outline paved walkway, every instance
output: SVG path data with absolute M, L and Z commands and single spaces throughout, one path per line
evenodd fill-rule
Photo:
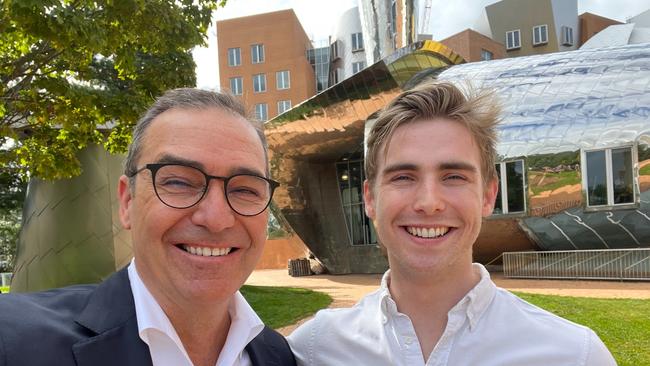
M 290 277 L 285 269 L 279 270 L 259 270 L 252 273 L 246 283 L 251 285 L 268 286 L 282 286 L 306 288 L 327 293 L 334 299 L 330 307 L 350 307 L 366 294 L 376 289 L 381 281 L 381 275 L 377 274 L 333 275 L 320 275 L 300 277 Z M 507 279 L 498 273 L 491 276 L 498 286 L 512 291 L 569 296 L 606 298 L 623 298 L 650 299 L 650 282 L 585 281 L 579 280 L 539 280 Z M 304 321 L 278 330 L 284 334 L 288 334 L 298 325 Z

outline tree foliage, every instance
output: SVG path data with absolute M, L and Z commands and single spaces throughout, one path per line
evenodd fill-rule
M 103 144 L 110 152 L 123 152 L 130 141 L 131 129 L 138 117 L 154 98 L 170 88 L 195 85 L 195 65 L 190 52 L 193 47 L 204 44 L 213 8 L 226 4 L 224 0 L 0 0 L 0 159 L 3 169 L 17 169 L 22 174 L 48 179 L 66 178 L 79 174 L 81 169 L 76 155 L 79 150 L 93 143 Z
M 26 189 L 26 184 L 21 178 L 18 171 L 6 169 L 0 172 L 0 272 L 11 272 L 15 261 L 16 247 L 20 230 L 21 215 Z

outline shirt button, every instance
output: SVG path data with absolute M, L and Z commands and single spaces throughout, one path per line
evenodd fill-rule
M 388 323 L 386 322 L 388 321 L 386 316 L 382 316 L 382 323 L 384 324 Z
M 408 345 L 412 344 L 413 342 L 413 338 L 411 337 L 406 337 L 405 339 L 405 343 Z

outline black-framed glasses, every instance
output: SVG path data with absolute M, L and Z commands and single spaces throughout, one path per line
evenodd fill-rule
M 228 204 L 233 211 L 242 216 L 256 216 L 263 212 L 269 205 L 275 189 L 280 183 L 267 178 L 252 174 L 237 174 L 227 177 L 209 175 L 198 168 L 177 163 L 149 163 L 128 176 L 132 177 L 146 169 L 151 171 L 154 190 L 160 201 L 170 207 L 180 209 L 189 208 L 199 203 L 208 191 L 210 180 L 215 179 L 223 181 L 224 193 Z

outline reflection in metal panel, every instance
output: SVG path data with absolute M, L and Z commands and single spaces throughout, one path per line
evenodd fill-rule
M 540 248 L 555 250 L 650 247 L 650 228 L 647 224 L 650 176 L 650 63 L 650 47 L 645 44 L 548 54 L 459 65 L 442 72 L 438 78 L 455 81 L 471 81 L 475 86 L 494 88 L 504 104 L 504 120 L 500 129 L 499 160 L 523 159 L 528 169 L 527 210 L 523 217 L 495 215 L 488 225 L 497 220 L 515 220 Z
M 411 45 L 328 89 L 270 121 L 266 125 L 266 133 L 272 154 L 272 174 L 281 184 L 274 197 L 274 202 L 293 229 L 310 249 L 332 273 L 369 272 L 381 272 L 387 268 L 386 260 L 376 245 L 361 245 L 355 234 L 368 239 L 374 233 L 367 220 L 346 218 L 339 188 L 336 163 L 343 158 L 363 151 L 364 128 L 367 119 L 401 92 L 447 67 L 465 61 L 444 45 L 431 41 L 423 41 Z M 360 222 L 364 227 L 348 232 L 346 222 Z

